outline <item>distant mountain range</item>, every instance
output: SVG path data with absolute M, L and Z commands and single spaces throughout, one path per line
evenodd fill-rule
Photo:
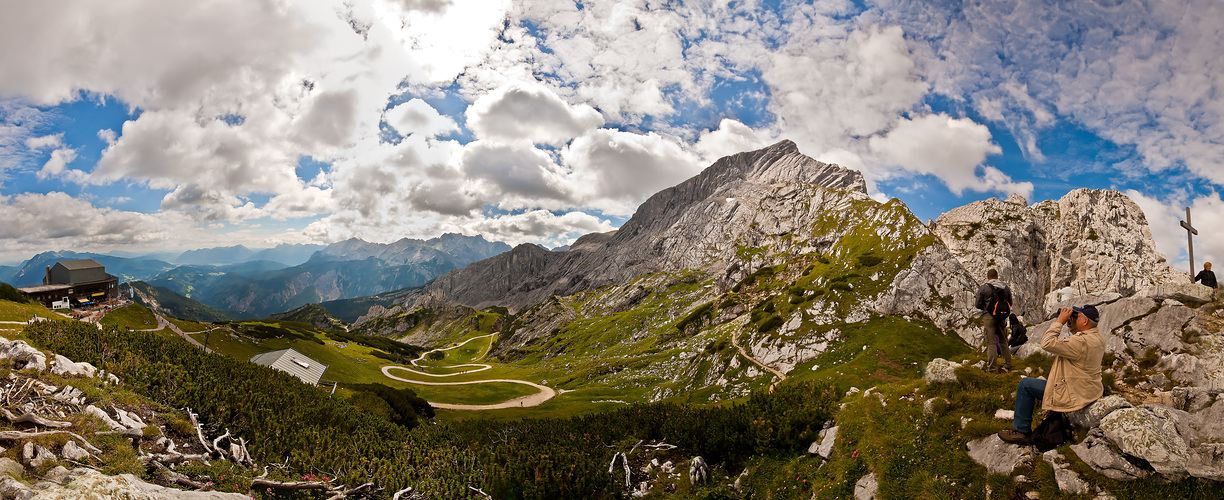
M 164 287 L 156 287 L 142 281 L 135 281 L 120 285 L 120 294 L 125 297 L 130 297 L 136 302 L 161 315 L 176 318 L 207 322 L 231 320 L 236 316 L 230 312 L 216 309 L 184 296 Z
M 186 265 L 222 265 L 237 264 L 255 261 L 268 261 L 282 264 L 286 267 L 298 265 L 304 263 L 320 250 L 328 248 L 324 245 L 306 244 L 282 244 L 275 247 L 256 251 L 241 245 L 192 250 L 184 252 L 174 259 L 175 263 Z
M 257 252 L 241 245 L 188 251 L 173 260 L 189 264 L 177 265 L 166 261 L 146 258 L 126 258 L 94 253 L 60 252 L 42 252 L 18 267 L 0 267 L 0 280 L 22 287 L 40 284 L 46 268 L 61 260 L 93 258 L 123 282 L 143 281 L 151 288 L 145 293 L 160 303 L 178 304 L 188 299 L 215 310 L 222 316 L 242 318 L 261 318 L 308 304 L 378 295 L 391 291 L 420 286 L 447 272 L 510 250 L 506 243 L 486 241 L 482 236 L 444 235 L 427 240 L 405 238 L 389 244 L 373 243 L 354 238 L 329 245 L 282 245 Z M 340 307 L 345 321 L 352 321 L 365 312 L 356 303 Z M 374 297 L 361 303 L 383 303 Z M 167 291 L 182 298 L 164 298 Z

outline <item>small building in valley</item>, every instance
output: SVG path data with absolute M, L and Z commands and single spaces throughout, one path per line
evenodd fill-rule
M 283 371 L 295 376 L 310 385 L 317 385 L 328 366 L 316 361 L 291 348 L 258 354 L 250 358 L 251 362 Z
M 74 260 L 56 262 L 54 266 L 47 266 L 42 285 L 18 289 L 25 295 L 50 307 L 61 308 L 72 300 L 78 303 L 99 302 L 114 298 L 118 290 L 118 278 L 106 272 L 104 266 L 92 259 Z

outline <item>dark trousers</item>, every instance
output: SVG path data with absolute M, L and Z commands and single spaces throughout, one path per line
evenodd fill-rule
M 1003 355 L 1003 368 L 1010 370 L 1012 366 L 1012 354 L 1007 343 L 1006 326 L 1006 319 L 1000 320 L 989 314 L 982 315 L 984 338 L 987 354 L 987 367 L 992 368 L 997 367 L 996 361 L 999 356 Z
M 1027 434 L 1031 432 L 1032 417 L 1036 402 L 1043 398 L 1047 380 L 1027 377 L 1022 377 L 1018 385 L 1014 409 L 1014 428 L 1018 431 Z

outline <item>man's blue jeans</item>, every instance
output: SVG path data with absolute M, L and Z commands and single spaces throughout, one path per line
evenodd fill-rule
M 1035 402 L 1043 398 L 1047 381 L 1038 378 L 1022 377 L 1018 385 L 1016 395 L 1013 426 L 1018 431 L 1027 434 L 1031 432 L 1032 418 Z

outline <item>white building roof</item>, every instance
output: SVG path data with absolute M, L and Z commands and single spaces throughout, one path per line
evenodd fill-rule
M 316 361 L 291 348 L 267 352 L 253 356 L 250 361 L 257 364 L 274 368 L 288 373 L 297 377 L 309 385 L 317 385 L 328 366 Z

